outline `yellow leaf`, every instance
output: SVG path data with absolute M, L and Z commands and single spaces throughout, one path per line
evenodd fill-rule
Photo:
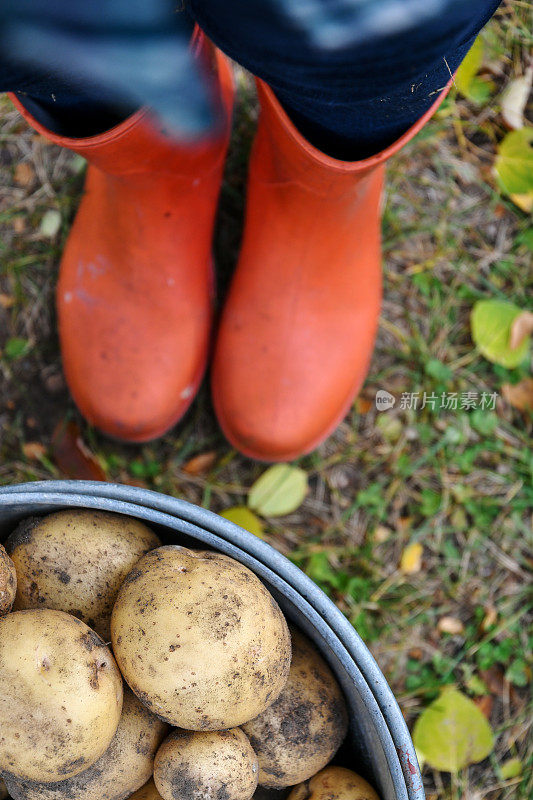
M 494 745 L 494 738 L 490 725 L 480 709 L 469 698 L 453 687 L 445 688 L 439 697 L 425 709 L 416 722 L 413 733 L 413 741 L 417 751 L 422 753 L 427 763 L 436 769 L 448 772 L 457 773 L 467 765 L 481 761 L 491 753 Z
M 510 198 L 514 204 L 526 213 L 530 214 L 533 210 L 533 192 L 522 194 L 511 194 Z
M 263 526 L 261 520 L 249 508 L 242 506 L 235 506 L 221 512 L 220 516 L 230 521 L 260 538 L 263 538 Z
M 423 548 L 421 544 L 416 541 L 405 548 L 402 554 L 400 562 L 400 570 L 407 574 L 413 574 L 418 573 L 421 569 L 422 556 L 423 552 Z

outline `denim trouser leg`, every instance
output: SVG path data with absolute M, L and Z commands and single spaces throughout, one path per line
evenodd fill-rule
M 192 15 L 215 43 L 233 59 L 270 85 L 301 132 L 319 149 L 340 158 L 353 159 L 368 156 L 388 146 L 417 121 L 432 104 L 461 62 L 479 32 L 496 10 L 502 0 L 473 0 L 444 3 L 444 10 L 440 15 L 399 34 L 378 38 L 333 52 L 320 49 L 304 38 L 298 29 L 276 10 L 271 0 L 186 0 Z
M 399 33 L 382 36 L 377 34 L 356 44 L 334 49 L 320 47 L 306 36 L 290 16 L 280 11 L 281 0 L 184 0 L 190 15 L 221 49 L 251 72 L 269 83 L 299 129 L 319 149 L 337 157 L 352 160 L 378 152 L 399 137 L 429 108 L 463 58 L 479 31 L 498 7 L 500 0 L 441 0 L 443 12 Z M 67 76 L 63 81 L 54 76 L 23 71 L 2 60 L 0 55 L 0 91 L 21 91 L 26 94 L 29 111 L 33 100 L 38 106 L 40 119 L 49 114 L 52 127 L 54 112 L 68 120 L 68 135 L 86 136 L 106 130 L 130 112 L 129 108 L 116 109 L 97 85 L 81 92 Z M 288 8 L 293 0 L 282 0 Z M 310 0 L 316 5 L 327 0 Z

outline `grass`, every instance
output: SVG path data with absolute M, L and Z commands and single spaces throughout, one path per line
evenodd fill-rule
M 525 309 L 531 301 L 532 278 L 527 216 L 497 191 L 492 171 L 496 144 L 504 136 L 498 95 L 509 79 L 522 73 L 530 44 L 525 2 L 506 2 L 484 34 L 493 85 L 488 101 L 478 106 L 454 93 L 421 135 L 390 163 L 384 220 L 385 299 L 375 355 L 363 393 L 337 431 L 319 450 L 299 462 L 309 475 L 311 489 L 303 505 L 287 518 L 266 520 L 265 538 L 303 568 L 335 601 L 367 641 L 394 690 L 410 726 L 443 685 L 453 682 L 485 709 L 497 737 L 492 757 L 454 777 L 424 768 L 424 779 L 429 797 L 528 798 L 533 792 L 528 685 L 531 679 L 531 609 L 527 575 L 531 565 L 533 493 L 532 417 L 513 409 L 501 397 L 501 384 L 527 376 L 528 366 L 509 371 L 491 364 L 477 354 L 470 338 L 469 314 L 478 298 L 505 298 Z M 206 386 L 184 421 L 162 440 L 140 447 L 124 447 L 109 441 L 83 423 L 70 400 L 62 378 L 53 311 L 53 289 L 61 250 L 79 199 L 83 179 L 81 159 L 47 144 L 27 128 L 5 100 L 0 105 L 0 483 L 10 483 L 63 476 L 50 451 L 51 434 L 60 420 L 74 419 L 109 480 L 148 486 L 218 511 L 246 502 L 247 491 L 265 467 L 239 455 L 224 440 L 214 420 Z M 257 111 L 249 79 L 239 72 L 239 105 L 215 237 L 222 296 L 238 251 L 247 158 Z M 404 410 L 399 407 L 380 413 L 373 407 L 376 391 L 384 388 L 399 398 L 403 392 L 497 392 L 495 410 Z M 409 575 L 398 569 L 403 550 L 414 541 L 424 546 L 420 572 Z M 51 239 L 39 229 L 45 212 L 60 211 L 61 228 Z M 184 468 L 192 456 L 212 452 L 211 467 L 194 474 Z M 513 757 L 522 761 L 522 775 L 503 779 L 500 768 Z M 442 632 L 442 617 L 461 621 L 457 633 Z M 28 442 L 44 446 L 39 458 L 29 457 Z

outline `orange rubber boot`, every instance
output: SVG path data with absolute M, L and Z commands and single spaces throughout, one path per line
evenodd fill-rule
M 339 425 L 364 381 L 371 358 L 378 321 L 381 296 L 380 211 L 385 161 L 416 134 L 446 94 L 395 144 L 379 154 L 359 162 L 343 162 L 322 154 L 300 135 L 280 105 L 271 89 L 258 79 L 261 114 L 250 161 L 246 218 L 241 255 L 221 319 L 212 372 L 213 401 L 220 425 L 229 441 L 245 455 L 264 461 L 289 461 L 316 448 Z
M 84 417 L 107 434 L 126 441 L 140 442 L 159 437 L 179 420 L 194 398 L 207 363 L 212 315 L 213 283 L 211 245 L 215 213 L 230 132 L 233 84 L 229 62 L 200 35 L 195 44 L 209 71 L 213 71 L 224 110 L 224 121 L 217 133 L 196 143 L 181 143 L 168 136 L 147 110 L 141 110 L 108 132 L 88 138 L 72 139 L 52 134 L 32 118 L 16 97 L 12 99 L 31 126 L 55 143 L 79 153 L 89 161 L 85 192 L 63 254 L 57 290 L 57 304 L 64 373 L 74 399 Z

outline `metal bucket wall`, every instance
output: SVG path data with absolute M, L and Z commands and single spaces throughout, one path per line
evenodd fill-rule
M 216 549 L 248 566 L 260 577 L 276 598 L 287 617 L 312 639 L 332 668 L 344 691 L 349 708 L 351 724 L 349 737 L 342 754 L 345 765 L 365 775 L 377 789 L 383 800 L 423 800 L 424 792 L 412 741 L 400 710 L 385 679 L 364 643 L 344 616 L 321 590 L 286 558 L 265 542 L 215 514 L 181 500 L 135 487 L 86 481 L 47 481 L 0 488 L 0 541 L 4 540 L 21 518 L 69 507 L 91 508 L 134 516 L 155 528 L 165 542 Z

